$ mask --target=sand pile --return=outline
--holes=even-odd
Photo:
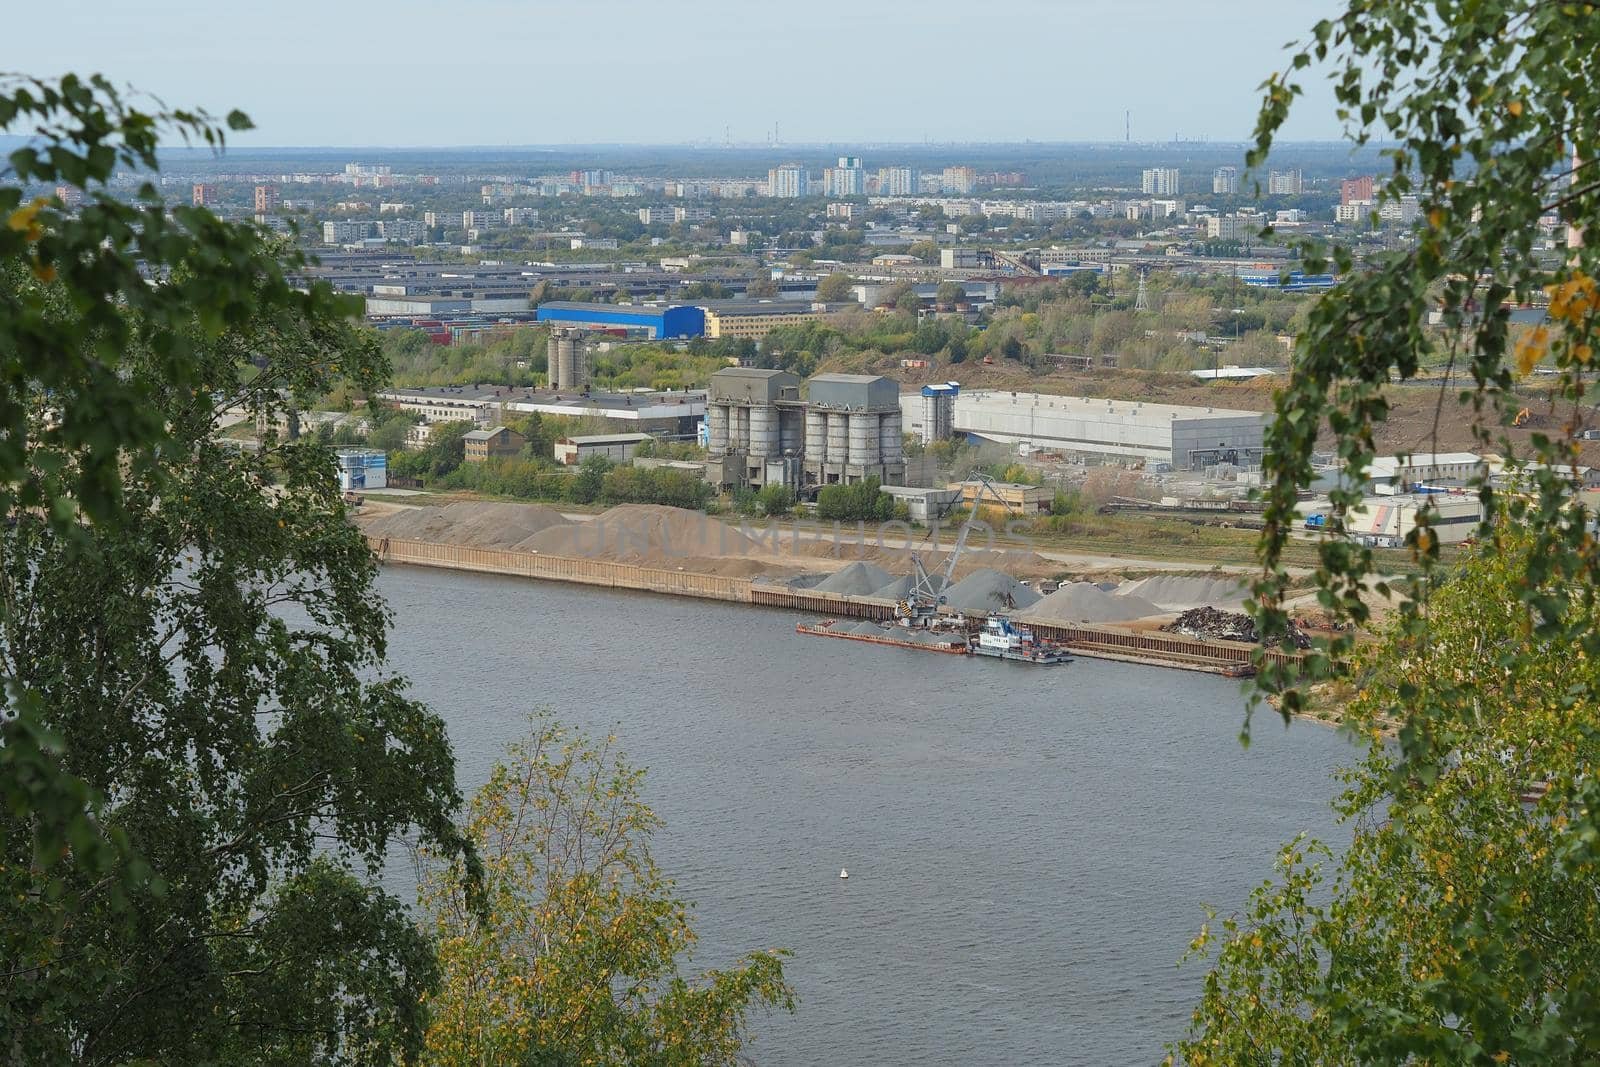
[[[982,569],[973,572],[949,587],[945,592],[946,604],[953,609],[964,611],[1002,611],[1028,608],[1040,600],[1038,594],[1006,573],[991,569]]]
[[[894,575],[869,562],[859,561],[849,564],[813,587],[818,591],[843,595],[860,596],[874,595],[876,591],[893,581]]]
[[[374,536],[501,549],[520,549],[522,543],[545,531],[573,525],[555,509],[537,504],[474,502],[457,502],[445,506],[409,507],[376,518],[365,525],[365,532]]]
[[[1206,606],[1233,610],[1242,605],[1250,594],[1244,581],[1237,577],[1218,575],[1158,575],[1122,584],[1117,591],[1119,595],[1133,595],[1170,610],[1185,610]]]
[[[1055,592],[1041,599],[1026,612],[1027,616],[1041,621],[1098,623],[1130,621],[1164,613],[1160,606],[1135,595],[1109,593],[1091,583],[1080,582],[1064,585]]]
[[[758,554],[759,546],[732,527],[696,512],[666,506],[629,504],[614,507],[589,522],[549,528],[527,540],[523,549],[553,555],[616,560],[654,567],[680,565],[687,559]]]

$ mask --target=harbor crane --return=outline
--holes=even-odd
[[[978,513],[985,491],[997,502],[1008,516],[1013,512],[1012,507],[995,488],[992,480],[982,470],[973,470],[968,480],[978,482],[971,512],[960,528],[956,542],[941,573],[936,577],[928,572],[922,561],[920,553],[913,552],[914,581],[907,598],[897,605],[896,614],[901,625],[910,628],[928,628],[938,616],[938,609],[945,601],[945,591],[951,585],[954,572],[974,526],[978,521]]]

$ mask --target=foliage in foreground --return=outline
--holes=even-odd
[[[0,129],[33,122],[41,140],[8,157],[21,182],[80,185],[86,200],[74,213],[53,197],[20,205],[20,188],[0,186],[0,443],[0,665],[9,701],[0,732],[0,1058],[13,1063],[397,1061],[418,1053],[424,1028],[420,1000],[436,975],[432,949],[401,906],[375,883],[384,852],[402,834],[415,834],[472,869],[451,818],[460,803],[442,722],[380,674],[387,618],[371,589],[377,565],[343,512],[326,450],[268,439],[260,452],[239,455],[211,438],[218,415],[235,405],[268,421],[349,379],[364,391],[380,383],[385,367],[347,322],[348,307],[321,286],[299,293],[259,233],[193,208],[168,209],[150,183],[125,203],[104,188],[115,168],[154,169],[157,137],[173,129],[219,144],[221,134],[200,115],[148,115],[127,106],[106,82],[58,82],[0,81]]]
[[[687,907],[650,857],[649,837],[661,822],[641,798],[643,771],[628,766],[609,739],[597,743],[540,718],[530,739],[513,746],[472,802],[466,830],[484,860],[483,907],[475,909],[469,872],[457,858],[433,856],[420,895],[437,944],[442,985],[429,1001],[428,1059],[435,1063],[733,1065],[749,1040],[746,1021],[754,1007],[794,1009],[794,996],[783,976],[784,950],[752,952],[732,968],[685,979],[678,965],[695,941]]]
[[[1333,866],[1331,885],[1324,883],[1331,854],[1319,844],[1297,840],[1282,852],[1277,879],[1256,891],[1246,914],[1208,925],[1192,947],[1199,955],[1217,954],[1188,1038],[1174,1049],[1186,1064],[1291,1063],[1593,1063],[1600,1055],[1600,847],[1591,822],[1600,805],[1600,732],[1590,695],[1600,688],[1600,662],[1542,637],[1538,619],[1517,595],[1535,539],[1517,533],[1475,551],[1431,602],[1432,638],[1421,641],[1394,624],[1356,666],[1368,677],[1345,720],[1367,730],[1387,714],[1394,691],[1409,685],[1437,696],[1428,721],[1439,758],[1415,763],[1376,730],[1361,764],[1348,771],[1337,811],[1355,826],[1351,847]],[[1600,624],[1593,604],[1572,609],[1563,622],[1590,627]]]

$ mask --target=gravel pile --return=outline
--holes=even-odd
[[[894,580],[894,575],[869,562],[857,560],[812,587],[817,591],[849,596],[869,596]]]
[[[1158,575],[1125,583],[1117,589],[1118,595],[1134,595],[1170,610],[1184,610],[1206,606],[1236,611],[1249,596],[1246,584],[1237,577],[1208,576]]]
[[[1080,582],[1064,585],[1055,592],[1041,599],[1028,610],[1027,617],[1043,621],[1097,623],[1124,622],[1162,614],[1162,607],[1135,595],[1110,593],[1092,583]]]
[[[871,596],[878,599],[901,600],[908,597],[915,583],[915,576],[909,575],[894,580],[873,592]],[[934,578],[934,583],[938,582],[939,578]]]
[[[991,569],[982,569],[973,572],[948,588],[945,593],[946,605],[958,611],[1003,611],[1029,608],[1040,600],[1037,593],[1006,573]]]

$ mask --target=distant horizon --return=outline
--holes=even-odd
[[[1142,143],[1234,143],[1248,138],[1260,107],[1262,81],[1288,65],[1287,42],[1306,40],[1315,21],[1336,11],[1335,1],[1235,0],[1218,8],[1176,0],[1126,0],[1111,6],[1080,0],[1000,0],[979,10],[955,0],[928,0],[914,7],[866,0],[837,11],[802,11],[735,0],[681,0],[669,8],[639,0],[588,0],[580,5],[527,4],[506,0],[393,0],[378,14],[349,5],[280,0],[270,10],[216,4],[201,13],[185,0],[84,0],[74,8],[73,33],[37,35],[29,44],[26,68],[39,75],[98,72],[177,107],[249,113],[259,128],[234,139],[241,145],[435,147],[531,145],[919,144],[942,130],[941,144],[1111,144],[1132,136]],[[1335,141],[1339,130],[1329,81],[1314,68],[1301,72],[1306,98],[1281,133],[1288,139]]]

